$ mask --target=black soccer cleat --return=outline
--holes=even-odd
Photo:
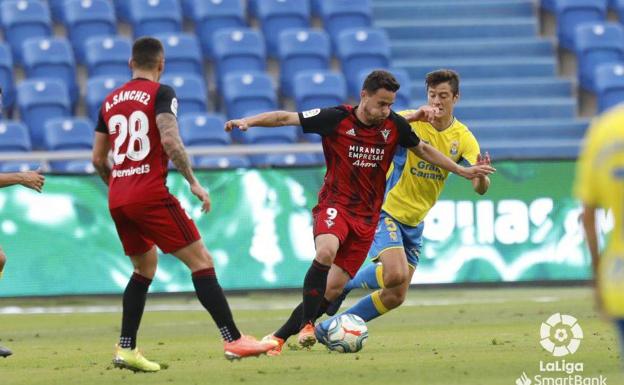
[[[12,355],[13,354],[12,351],[7,348],[0,346],[0,357],[6,358],[7,357]]]

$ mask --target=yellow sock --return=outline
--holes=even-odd
[[[380,315],[387,313],[389,311],[383,303],[380,296],[381,292],[381,290],[377,290],[371,294],[371,298],[375,308]]]
[[[382,264],[378,264],[375,270],[376,278],[378,284],[380,288],[385,288],[384,282],[383,279],[383,266]]]

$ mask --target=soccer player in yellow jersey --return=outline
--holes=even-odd
[[[624,153],[624,104],[609,111],[595,121],[589,129],[585,139],[584,148],[578,161],[575,194],[583,203],[583,212],[582,219],[592,260],[598,303],[602,311],[614,319],[619,330],[623,348],[624,346]],[[595,214],[597,207],[612,210],[615,221],[615,226],[603,251],[599,251]]]
[[[444,186],[448,172],[432,165],[410,152],[399,150],[387,175],[386,194],[378,227],[369,255],[377,263],[366,266],[348,283],[342,294],[332,293],[328,286],[326,297],[339,296],[328,308],[327,314],[334,315],[350,290],[360,287],[378,290],[364,297],[354,306],[344,313],[356,314],[367,322],[401,305],[405,299],[409,285],[419,260],[425,216],[437,200]],[[416,110],[404,111],[400,113],[410,121],[412,128],[419,137],[455,161],[466,165],[491,164],[489,155],[481,157],[478,142],[465,125],[455,118],[453,111],[459,97],[459,75],[451,70],[438,70],[428,74],[426,80],[428,104]],[[485,194],[490,184],[488,176],[471,179],[473,189],[479,194]],[[415,121],[412,115],[434,110],[433,118],[429,122]],[[324,335],[332,318],[317,325],[316,334],[322,343]]]
[[[45,178],[37,171],[25,171],[27,172],[11,173],[0,173],[0,188],[7,187],[12,185],[19,184],[25,187],[33,189],[39,192],[42,190]],[[0,246],[0,280],[2,277],[3,271],[6,260],[6,256]],[[8,357],[13,353],[8,349],[0,346],[0,357]]]

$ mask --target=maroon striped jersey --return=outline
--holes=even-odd
[[[156,125],[156,116],[160,113],[168,113],[177,114],[177,101],[175,92],[171,87],[145,79],[139,78],[131,80],[108,95],[102,105],[96,131],[108,134],[111,147],[113,151],[113,166],[109,182],[109,207],[113,208],[136,202],[146,202],[168,198],[169,194],[166,184],[168,157],[162,145],[159,131]]]
[[[384,196],[386,183],[386,174],[390,166],[398,145],[405,147],[413,147],[419,145],[420,139],[411,129],[410,125],[404,118],[392,111],[382,124],[375,126],[369,126],[361,122],[355,115],[356,107],[345,105],[331,108],[315,109],[299,113],[299,117],[304,133],[320,133],[327,168],[323,184],[318,196],[318,205],[325,207],[339,206],[353,215],[371,223],[377,222]]]

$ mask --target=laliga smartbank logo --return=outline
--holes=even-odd
[[[579,349],[584,336],[583,331],[577,319],[570,315],[556,313],[549,317],[540,327],[540,345],[554,357],[559,358],[574,355]],[[601,375],[597,377],[587,377],[583,375],[585,368],[583,362],[573,362],[569,360],[560,359],[553,361],[539,360],[539,374],[531,377],[525,372],[516,380],[515,385],[607,385],[607,378]]]
[[[542,323],[540,331],[541,340],[540,343],[543,348],[553,354],[554,357],[561,357],[573,354],[579,349],[583,336],[583,331],[576,318],[569,315],[563,315],[556,313],[551,316],[546,322]]]

